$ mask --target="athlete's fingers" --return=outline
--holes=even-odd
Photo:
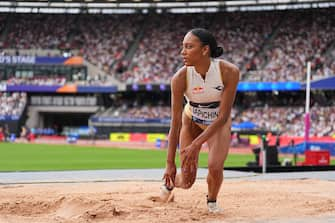
[[[164,180],[164,184],[169,187],[170,183],[171,180],[169,175],[168,174],[164,174],[163,178],[161,179]]]
[[[169,187],[172,188],[174,187],[174,183],[172,177],[170,177],[169,180]]]
[[[166,173],[163,178],[164,180],[165,185],[168,185],[169,179],[169,177]]]
[[[167,178],[166,185],[168,188],[172,188],[174,185],[172,181],[172,179],[170,176]]]

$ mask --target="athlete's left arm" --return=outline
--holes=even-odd
[[[218,129],[226,124],[230,117],[231,111],[235,98],[237,87],[239,81],[240,73],[238,68],[234,65],[225,61],[221,61],[220,64],[222,78],[224,86],[224,90],[221,97],[219,114],[217,119],[211,124],[192,142],[191,146],[197,147],[200,149],[202,144],[208,140]]]

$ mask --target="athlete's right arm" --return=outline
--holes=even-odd
[[[170,188],[174,186],[174,184],[176,173],[175,157],[177,145],[178,145],[180,132],[182,123],[183,102],[184,96],[184,92],[186,88],[186,67],[179,70],[173,77],[171,81],[171,118],[170,129],[168,139],[168,152],[167,156],[166,169],[163,178],[165,181],[165,185]]]
[[[171,83],[171,118],[170,129],[168,139],[168,150],[167,163],[175,162],[175,156],[177,145],[179,141],[180,130],[181,128],[182,122],[183,102],[184,98],[184,94],[186,87],[186,67],[182,67],[172,78]]]

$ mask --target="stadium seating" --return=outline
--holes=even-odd
[[[25,93],[10,93],[0,92],[0,117],[3,117],[3,119],[11,118],[11,117],[15,116],[19,117],[23,111],[26,105],[27,101],[27,94]]]
[[[249,12],[189,14],[143,14],[134,16],[122,15],[65,15],[31,14],[0,15],[0,31],[4,34],[0,42],[2,48],[21,49],[54,49],[75,50],[87,60],[108,74],[115,77],[125,83],[167,83],[175,71],[183,65],[180,56],[182,38],[186,31],[194,27],[205,27],[212,31],[217,38],[219,45],[223,46],[224,52],[223,58],[235,64],[240,68],[243,81],[304,81],[305,77],[307,60],[312,62],[313,79],[323,78],[335,74],[334,50],[335,28],[335,12],[333,8],[323,9],[265,12]]]
[[[252,107],[244,109],[240,109],[234,108],[231,115],[234,123],[251,122],[255,124],[257,129],[263,129],[281,132],[283,135],[304,136],[304,119],[305,111],[303,106],[259,106],[257,107]],[[147,119],[154,118],[165,119],[170,118],[170,106],[163,106],[155,105],[157,106],[140,105],[142,106],[130,107],[125,107],[127,106],[110,108],[103,113],[96,115],[100,117],[113,117],[122,119],[126,119],[130,118],[135,119]],[[310,136],[330,136],[335,134],[335,125],[329,123],[335,123],[335,106],[324,107],[316,106],[311,108],[311,123]]]
[[[206,27],[217,37],[218,45],[225,49],[222,58],[237,65],[241,71],[242,81],[270,81],[277,82],[294,81],[305,82],[306,61],[312,61],[312,80],[335,75],[335,8],[318,9],[266,12],[228,12],[188,14],[139,14],[135,16],[123,15],[94,15],[90,14],[74,15],[26,14],[0,14],[0,49],[45,49],[72,50],[108,75],[91,74],[84,80],[77,78],[69,80],[59,74],[48,76],[18,77],[14,72],[5,80],[1,79],[1,84],[16,85],[24,84],[45,85],[63,85],[69,83],[75,83],[83,85],[106,85],[106,79],[111,76],[127,84],[168,84],[174,72],[183,65],[180,54],[183,37],[188,30],[195,27]],[[237,107],[232,111],[233,123],[253,122],[260,128],[278,130],[285,134],[299,136],[305,135],[303,123],[304,109],[302,101],[296,103],[289,99],[281,98],[282,104],[272,104],[251,100],[247,103],[241,102],[245,107]],[[97,114],[98,117],[110,117],[148,119],[153,118],[170,119],[170,110],[168,102],[153,104],[132,100],[116,104]],[[334,103],[314,103],[311,112],[312,127],[310,134],[320,136],[335,134],[335,115]],[[27,102],[26,93],[0,93],[0,116],[20,116]]]

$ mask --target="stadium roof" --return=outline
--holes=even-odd
[[[112,3],[110,2],[119,3],[123,3],[144,2],[176,2],[204,2],[202,3],[213,2],[230,3],[235,2],[235,4],[261,4],[265,3],[267,4],[271,3],[271,4],[292,3],[313,2],[313,3],[324,2],[334,2],[334,0],[281,0],[225,0],[221,1],[213,0],[205,0],[207,1],[201,0],[8,0],[7,2],[37,2],[58,3],[66,2],[87,3]],[[7,1],[0,1],[1,2],[5,2]]]
[[[69,13],[73,14],[80,13],[101,13],[105,14],[120,13],[139,13],[137,12],[147,13],[149,9],[155,9],[159,12],[186,13],[206,12],[229,11],[250,11],[273,10],[303,9],[310,8],[324,8],[335,7],[335,3],[334,0],[227,0],[223,1],[211,0],[204,1],[198,0],[34,0],[15,0],[10,0],[6,1],[0,1],[0,12],[25,13]]]

